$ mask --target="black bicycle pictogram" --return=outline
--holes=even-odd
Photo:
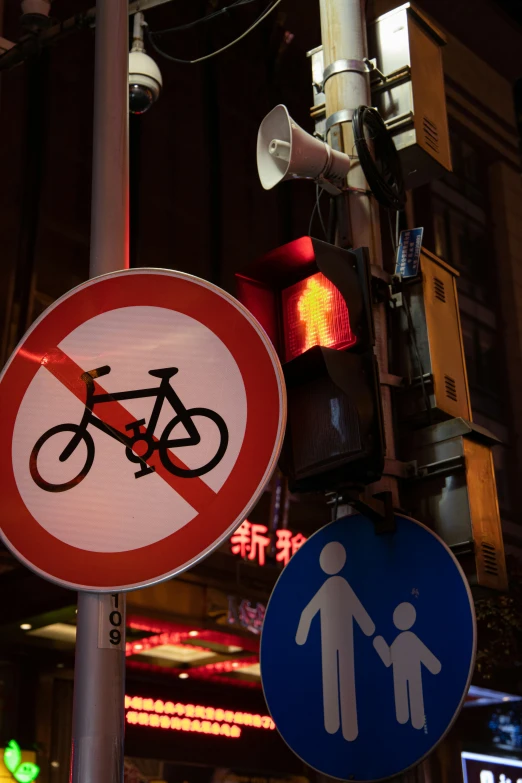
[[[35,483],[41,488],[50,492],[66,491],[78,485],[88,474],[93,464],[95,453],[94,440],[87,428],[92,425],[124,445],[127,459],[141,465],[140,470],[134,474],[137,479],[156,470],[146,463],[154,451],[158,451],[161,462],[170,473],[183,478],[192,478],[204,475],[216,467],[225,454],[229,439],[227,426],[221,416],[210,409],[201,407],[186,409],[171,385],[170,379],[179,372],[177,368],[166,368],[148,371],[150,375],[161,380],[157,387],[114,393],[96,393],[94,380],[111,372],[109,365],[82,374],[81,378],[86,385],[86,400],[84,413],[79,424],[67,423],[52,427],[37,440],[30,454],[30,473]],[[87,449],[86,461],[80,472],[72,479],[64,483],[54,484],[45,480],[38,471],[38,456],[45,443],[55,435],[63,432],[72,432],[73,436],[59,457],[59,462],[67,462],[83,439]],[[110,426],[94,415],[94,407],[101,404],[147,397],[156,398],[147,427],[144,419],[130,422],[125,428],[132,434],[126,435]],[[197,468],[182,467],[174,461],[169,449],[197,445],[201,442],[201,436],[193,420],[198,417],[209,419],[217,426],[219,433],[219,445],[212,459]],[[154,434],[164,402],[168,402],[176,414],[157,439]],[[182,425],[186,434],[182,437],[170,438],[177,425]]]

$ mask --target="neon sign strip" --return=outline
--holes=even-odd
[[[227,723],[220,723],[203,720],[184,718],[161,716],[144,712],[128,711],[126,714],[126,719],[129,724],[148,726],[156,728],[179,730],[183,731],[210,734],[217,736],[224,736],[232,738],[239,738],[241,735],[241,728],[236,725],[231,725]]]
[[[275,730],[275,724],[269,716],[190,704],[185,704],[125,695],[126,720],[129,724],[217,735],[237,738],[241,736],[241,726],[246,726],[258,729]]]
[[[132,655],[153,649],[156,647],[166,645],[179,645],[190,638],[188,633],[168,632],[135,641],[126,643],[126,656]],[[194,651],[209,652],[208,648],[203,647],[190,644],[189,650]]]

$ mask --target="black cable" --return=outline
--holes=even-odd
[[[320,198],[323,192],[323,188],[320,188],[319,184],[316,184],[316,197],[317,211],[319,218],[324,237],[327,241],[328,236],[321,210],[320,202]]]
[[[335,244],[335,237],[337,225],[337,214],[335,197],[331,197],[330,200],[328,222],[327,241],[331,244]]]
[[[242,40],[262,22],[283,0],[274,0],[244,32],[232,41],[216,50],[200,57],[190,60],[178,58],[170,55],[160,48],[154,40],[155,33],[146,27],[147,37],[152,47],[158,54],[171,61],[180,64],[195,64],[209,59],[223,52]]]
[[[399,211],[404,208],[406,198],[400,160],[399,156],[392,138],[382,119],[376,110],[367,106],[359,106],[354,112],[352,121],[354,141],[358,157],[363,171],[371,190],[378,202],[385,207]],[[366,127],[369,138],[372,142],[373,154],[370,150],[364,131]]]
[[[403,301],[408,323],[408,328],[411,342],[413,346],[420,374],[421,387],[424,400],[429,424],[433,424],[432,410],[430,398],[426,386],[423,366],[417,342],[411,313],[406,296],[403,293]]]
[[[311,215],[309,224],[308,235],[312,236],[313,223],[316,212],[318,212],[322,229],[323,230],[325,239],[327,239],[327,234],[325,226],[320,208],[320,200],[323,194],[324,190],[318,185],[316,185],[316,198],[314,206]]]
[[[154,31],[150,31],[149,35],[154,36],[161,35],[181,31],[185,31],[199,25],[210,21],[213,19],[228,13],[230,9],[238,6],[250,4],[259,0],[236,0],[236,1],[203,17],[201,17],[191,22],[173,27]]]

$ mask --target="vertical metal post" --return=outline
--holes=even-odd
[[[90,277],[129,267],[129,179],[128,58],[129,54],[128,31],[128,2],[124,0],[97,0],[96,13],[95,85],[94,100],[93,157],[91,231]]]
[[[112,595],[82,592],[78,594],[78,605],[73,714],[71,776],[72,783],[120,783],[123,779],[124,741],[125,655],[125,594]]]
[[[128,0],[97,0],[96,17],[92,198],[90,272],[91,277],[129,267],[129,205],[128,90]],[[123,780],[125,667],[125,595],[114,596],[83,592],[78,594],[78,605],[73,714],[71,773],[71,783],[119,783]]]
[[[325,67],[340,59],[363,61],[367,56],[366,21],[365,16],[366,0],[320,0],[321,32]],[[363,192],[352,191],[344,194],[344,206],[348,214],[353,247],[364,246],[369,247],[371,263],[382,267],[382,254],[379,209],[375,199]],[[355,71],[344,71],[334,75],[325,83],[326,118],[341,110],[354,110],[360,105],[371,105],[369,74]],[[376,352],[381,373],[388,373],[388,353],[385,305],[374,307],[374,317],[376,336]],[[390,391],[388,387],[381,386],[386,442],[386,457],[395,459],[395,448]],[[366,191],[368,187],[359,161],[353,160],[348,176],[348,185]],[[342,147],[347,154],[354,155],[352,122],[344,122],[342,126]],[[385,475],[378,485],[378,491],[392,491],[394,506],[399,506],[396,479]]]

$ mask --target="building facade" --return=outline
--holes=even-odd
[[[322,496],[289,495],[283,477],[276,475],[247,522],[228,543],[183,577],[129,595],[127,639],[126,774],[128,781],[167,781],[171,783],[259,783],[319,778],[288,750],[272,726],[260,688],[258,650],[264,610],[278,574],[306,537],[329,520],[332,511]],[[164,78],[164,92],[149,114],[131,118],[131,265],[179,269],[217,283],[234,293],[234,274],[270,249],[309,233],[316,190],[307,182],[292,182],[266,193],[259,184],[254,156],[258,123],[275,104],[283,101],[297,122],[310,131],[311,77],[306,53],[320,42],[318,3],[289,0],[251,36],[219,58],[200,66],[180,66],[158,59]],[[447,37],[443,58],[453,171],[409,193],[405,220],[409,227],[424,226],[424,247],[457,270],[460,313],[474,421],[490,430],[500,441],[494,451],[498,493],[506,552],[516,560],[522,556],[521,481],[522,451],[522,179],[513,85],[521,75],[522,28],[496,4],[478,0],[471,25],[468,10],[448,1],[419,0]],[[0,213],[0,350],[3,363],[27,328],[52,301],[88,277],[94,32],[86,25],[0,74],[2,205]],[[0,624],[0,747],[13,739],[37,756],[42,783],[64,783],[68,778],[75,628],[75,595],[33,576],[0,548],[0,583],[5,599]],[[487,680],[478,672],[474,686],[493,692],[475,691],[449,735],[433,755],[407,777],[434,783],[461,780],[461,752],[522,758],[520,737],[522,681],[514,664],[497,688],[494,669]],[[251,17],[241,8],[213,24],[162,36],[162,47],[182,58],[212,50],[242,32]],[[167,5],[146,14],[153,30],[184,24],[207,13],[216,3],[200,1],[182,8]],[[4,0],[2,35],[14,41],[20,34],[18,1]],[[54,0],[53,15],[62,21],[89,8],[83,0]],[[368,18],[375,18],[399,3],[368,0]],[[506,657],[514,661],[517,651],[512,646]],[[521,623],[516,612],[506,625]],[[310,232],[322,231],[316,217]]]

